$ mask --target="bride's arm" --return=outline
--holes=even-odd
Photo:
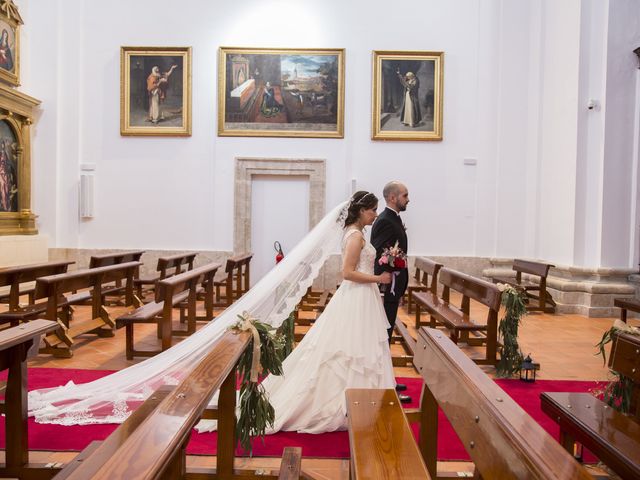
[[[354,233],[347,238],[344,253],[342,271],[343,279],[359,283],[390,283],[391,279],[391,274],[386,271],[380,275],[372,275],[357,271],[356,268],[360,258],[360,254],[364,245],[364,239],[361,234]]]

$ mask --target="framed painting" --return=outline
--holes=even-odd
[[[372,140],[398,140],[437,141],[442,140],[443,72],[444,52],[413,51],[373,51],[372,131]]]
[[[144,136],[191,136],[191,47],[121,47],[121,135]]]
[[[20,84],[20,50],[19,40],[20,36],[19,27],[23,23],[16,7],[11,0],[2,0],[0,7],[0,79],[12,85],[17,86]]]
[[[308,137],[321,138],[344,138],[344,49],[277,49],[221,47],[219,51],[218,92],[218,135],[223,136]]]
[[[36,216],[31,210],[31,126],[33,122],[33,111],[40,101],[24,94],[6,85],[0,85],[0,235],[29,235],[36,234],[37,230],[35,222]]]

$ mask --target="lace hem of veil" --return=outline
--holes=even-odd
[[[286,257],[240,299],[199,331],[162,353],[130,367],[89,383],[78,385],[70,382],[63,386],[29,392],[29,415],[34,416],[37,422],[67,425],[76,425],[106,423],[122,423],[137,406],[162,385],[179,383],[208,352],[210,347],[237,319],[237,315],[247,311],[260,320],[277,327],[288,317],[312,283],[329,255],[338,252],[347,208],[347,201],[336,207],[320,221]]]

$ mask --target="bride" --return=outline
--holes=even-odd
[[[316,433],[347,429],[345,392],[346,388],[395,388],[395,381],[389,347],[387,330],[389,326],[376,283],[390,283],[391,275],[388,271],[376,276],[373,272],[376,250],[363,236],[364,227],[372,224],[377,216],[378,199],[372,192],[359,191],[354,194],[349,204],[344,226],[342,275],[344,280],[314,325],[283,363],[283,376],[268,376],[262,384],[275,411],[275,423],[270,433],[281,430]]]
[[[285,362],[285,377],[265,379],[276,413],[276,424],[273,430],[328,431],[345,427],[345,410],[344,389],[348,387],[393,388],[394,380],[386,331],[388,325],[375,282],[390,283],[390,274],[373,275],[375,249],[363,239],[362,229],[376,218],[377,198],[372,193],[357,192],[350,200],[337,206],[323,218],[285,258],[242,297],[199,331],[165,351],[142,362],[94,381],[80,385],[70,382],[63,386],[29,392],[29,413],[37,422],[70,425],[122,423],[136,407],[162,385],[177,385],[210,350],[212,346],[237,319],[238,314],[247,312],[253,317],[277,327],[288,317],[318,274],[326,259],[342,244],[344,281],[315,325]]]

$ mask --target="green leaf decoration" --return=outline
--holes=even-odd
[[[634,387],[634,383],[632,379],[610,368],[610,380],[604,387],[596,389],[592,392],[595,396],[602,397],[602,400],[614,409],[626,414],[631,412],[631,404]],[[615,335],[622,332],[634,335],[640,335],[640,331],[636,328],[630,327],[626,324],[620,321],[616,321],[610,329],[604,332],[600,341],[595,345],[598,351],[594,354],[603,356],[603,365],[606,364],[606,353],[605,346],[613,341]]]
[[[251,381],[251,372],[253,357],[253,336],[248,346],[239,360],[237,369],[241,382],[239,401],[240,414],[237,422],[236,433],[242,449],[252,454],[252,442],[255,437],[264,437],[267,428],[273,427],[275,416],[275,412],[262,385]],[[260,365],[262,375],[282,375],[282,362],[284,358],[285,344],[285,338],[270,325],[248,318],[257,331],[260,339]],[[246,318],[239,315],[240,321],[233,328],[239,329]]]
[[[294,347],[295,331],[295,322],[297,314],[297,307],[282,324],[278,330],[278,332],[282,335],[284,339],[283,358],[287,358],[292,351]]]
[[[500,352],[500,359],[497,365],[497,376],[502,378],[507,377],[512,377],[520,371],[521,365],[523,360],[523,356],[518,343],[518,329],[523,316],[527,313],[526,306],[526,300],[524,292],[516,289],[510,286],[499,286],[502,290],[501,302],[505,309],[505,316],[500,320],[499,327],[499,334],[502,339],[502,346]]]

